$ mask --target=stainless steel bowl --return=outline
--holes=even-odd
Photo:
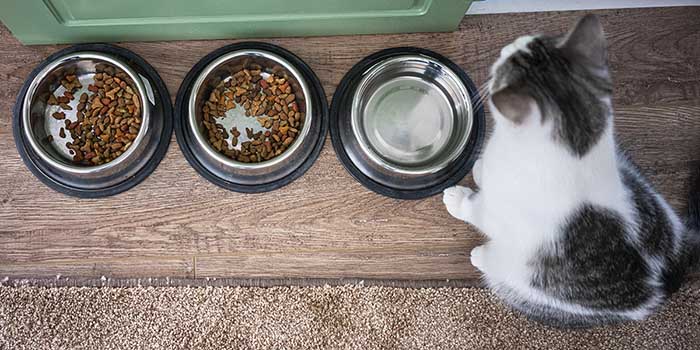
[[[155,167],[167,149],[167,143],[161,146],[163,139],[168,139],[171,131],[170,107],[165,88],[154,70],[141,59],[129,51],[115,46],[100,44],[85,44],[66,49],[50,57],[34,71],[20,92],[15,110],[15,141],[23,159],[33,173],[49,186],[68,194],[86,197],[96,197],[114,194],[129,188],[147,176]],[[73,94],[79,97],[94,80],[94,74],[99,71],[114,73],[125,73],[127,82],[136,90],[142,106],[141,127],[131,146],[122,155],[107,163],[94,166],[74,164],[66,144],[73,140],[68,132],[65,138],[57,136],[60,128],[65,126],[64,120],[56,120],[50,115],[62,109],[58,106],[47,105],[50,94],[61,96],[65,90],[60,83],[65,75],[76,74],[83,87]],[[65,111],[67,120],[76,121],[77,98],[69,103],[73,110]],[[53,135],[53,141],[49,140],[48,135]]]
[[[224,187],[243,192],[255,192],[269,190],[276,186],[264,186],[281,181],[297,170],[302,163],[319,151],[319,138],[324,138],[321,134],[323,119],[326,107],[323,94],[319,94],[320,85],[307,67],[297,58],[287,51],[272,45],[259,43],[243,43],[224,48],[206,57],[196,65],[185,80],[178,96],[178,111],[182,125],[176,127],[181,148],[192,165],[207,178]],[[209,95],[219,83],[244,68],[261,68],[264,74],[273,74],[284,77],[289,81],[297,96],[297,102],[301,111],[305,113],[305,120],[298,136],[285,152],[269,160],[257,163],[244,163],[233,160],[218,152],[209,143],[206,136],[206,129],[202,122],[202,108]],[[235,126],[240,130],[251,128],[254,132],[267,130],[259,125],[256,118],[245,116],[242,106],[228,111],[224,117],[216,120],[228,130]],[[240,149],[241,143],[249,139],[243,132],[236,147]],[[229,145],[233,136],[229,135]]]
[[[334,138],[334,145],[345,165],[360,180],[371,188],[396,197],[412,197],[412,191],[421,195],[434,192],[448,183],[454,183],[466,164],[464,160],[477,151],[469,141],[478,137],[474,130],[476,116],[471,102],[475,91],[470,91],[472,85],[458,67],[443,57],[429,51],[417,49],[391,49],[362,61],[346,76],[333,101],[331,133]]]
[[[25,136],[34,151],[45,162],[74,186],[84,188],[95,188],[113,185],[131,176],[138,168],[131,165],[141,157],[146,150],[143,140],[149,136],[150,108],[142,108],[142,126],[131,147],[123,154],[110,162],[95,166],[74,165],[71,161],[72,157],[65,143],[73,140],[68,133],[65,138],[53,137],[53,142],[48,142],[47,135],[57,135],[60,128],[64,126],[64,121],[50,117],[53,113],[61,110],[59,106],[50,106],[46,102],[50,93],[60,97],[65,90],[60,84],[60,80],[67,74],[75,74],[84,86],[73,93],[78,96],[87,91],[88,85],[94,82],[93,75],[100,69],[114,69],[115,73],[122,72],[128,76],[127,83],[135,86],[141,101],[149,101],[154,104],[150,87],[128,66],[116,58],[106,54],[95,52],[78,52],[62,56],[44,68],[34,79],[30,85],[22,107],[23,124]],[[69,103],[74,111],[66,111],[66,119],[73,121],[77,120],[76,107],[79,102],[77,98]]]

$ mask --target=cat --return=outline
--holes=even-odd
[[[491,96],[488,102],[495,122],[494,130],[472,172],[479,191],[457,185],[444,190],[443,201],[450,215],[474,225],[488,238],[488,242],[471,250],[471,262],[482,274],[486,285],[503,301],[529,318],[556,327],[587,327],[610,323],[644,319],[660,306],[667,296],[679,287],[686,269],[697,255],[700,238],[700,198],[695,189],[689,205],[691,213],[685,224],[667,203],[649,184],[616,144],[613,131],[612,84],[607,61],[607,45],[602,26],[596,16],[586,15],[564,36],[523,36],[501,50],[500,56],[492,67],[488,90]]]

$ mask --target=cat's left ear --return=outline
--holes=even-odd
[[[568,54],[574,59],[583,59],[586,64],[599,69],[607,67],[607,44],[604,32],[601,24],[597,16],[589,14],[580,19],[574,27],[564,38],[559,46],[564,52]]]
[[[523,93],[512,87],[507,87],[494,93],[491,98],[494,107],[499,111],[502,116],[516,124],[521,124],[527,116],[531,114],[531,107],[534,101],[531,97]]]

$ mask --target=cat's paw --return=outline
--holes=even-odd
[[[470,257],[471,264],[478,269],[483,272],[484,272],[484,246],[477,246],[471,250]]]
[[[454,186],[444,190],[443,195],[443,201],[449,214],[456,218],[467,222],[470,217],[469,198],[474,192],[469,188],[461,186]]]
[[[472,169],[472,174],[474,181],[475,182],[477,186],[481,186],[481,181],[483,173],[483,163],[482,159],[478,159],[474,164],[473,168]]]

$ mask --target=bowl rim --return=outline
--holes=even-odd
[[[248,48],[229,52],[217,58],[211,62],[201,71],[197,75],[189,94],[188,105],[188,125],[196,141],[205,151],[210,156],[226,166],[242,170],[250,170],[261,169],[279,164],[291,156],[298,149],[305,138],[309,133],[314,111],[312,106],[314,97],[310,93],[308,85],[301,74],[289,61],[273,52],[260,49]],[[253,163],[246,163],[237,161],[227,157],[214,149],[213,147],[204,137],[196,124],[196,107],[197,91],[201,88],[208,76],[223,64],[232,59],[242,56],[252,56],[261,56],[274,61],[278,63],[299,82],[304,99],[305,115],[304,124],[299,134],[294,140],[291,146],[279,155],[265,161]]]
[[[287,185],[302,176],[314,163],[319,156],[325,142],[328,129],[328,102],[321,82],[310,67],[301,59],[289,50],[273,44],[254,41],[245,41],[224,46],[217,49],[204,56],[192,67],[183,80],[176,97],[174,122],[178,146],[188,162],[200,175],[210,182],[222,188],[232,191],[243,193],[258,193],[272,191]],[[318,135],[312,134],[316,139],[312,149],[306,158],[294,163],[295,167],[290,173],[283,177],[274,181],[250,185],[229,181],[218,176],[200,161],[199,157],[190,146],[187,123],[187,97],[191,90],[193,81],[198,73],[209,63],[227,52],[239,50],[248,48],[260,49],[272,52],[283,57],[289,61],[302,73],[310,87],[310,93],[315,96],[314,102],[316,111],[314,117],[319,125]]]
[[[99,198],[111,196],[121,193],[137,185],[147,178],[157,167],[166,154],[169,147],[173,128],[172,113],[173,109],[167,87],[158,73],[150,64],[134,52],[119,46],[101,43],[94,44],[77,44],[60,50],[50,55],[35,67],[25,80],[17,95],[13,109],[12,130],[16,148],[24,164],[37,179],[51,189],[66,195],[81,198]],[[155,149],[148,159],[132,176],[117,184],[92,189],[77,187],[63,182],[60,174],[53,172],[33,151],[25,139],[22,129],[21,107],[30,83],[40,70],[60,56],[77,51],[94,51],[111,54],[128,62],[152,84],[155,102],[160,108],[159,113],[151,116],[162,119],[162,127],[157,130],[160,134],[160,138],[154,138],[150,141]]]
[[[466,147],[451,167],[445,170],[445,179],[439,182],[419,189],[403,189],[387,186],[374,180],[362,172],[354,163],[345,150],[340,134],[339,128],[340,118],[349,118],[349,112],[343,109],[347,98],[353,96],[349,92],[357,83],[367,69],[378,62],[394,56],[410,54],[418,54],[428,56],[444,64],[456,73],[469,92],[472,101],[476,101],[479,96],[476,86],[464,70],[446,57],[433,51],[416,47],[397,47],[380,50],[362,59],[349,70],[341,80],[333,96],[330,111],[330,132],[332,144],[337,157],[345,169],[361,184],[374,192],[391,198],[412,200],[425,198],[441,192],[446,188],[455,185],[467,175],[478,158],[484,141],[486,125],[485,116],[483,105],[473,112],[473,123]]]
[[[77,51],[64,54],[50,61],[31,79],[22,103],[22,118],[24,133],[32,149],[46,162],[51,166],[67,173],[78,174],[96,174],[108,169],[113,168],[126,161],[138,149],[137,145],[141,144],[149,129],[150,111],[146,106],[148,99],[146,88],[141,79],[135,71],[116,57],[112,55],[95,51]],[[106,62],[124,71],[132,80],[136,86],[141,102],[141,114],[142,122],[136,137],[127,151],[111,161],[100,165],[92,166],[81,166],[68,164],[56,159],[48,153],[44,149],[37,141],[30,123],[31,102],[39,86],[51,72],[69,62],[84,59],[92,59]]]

